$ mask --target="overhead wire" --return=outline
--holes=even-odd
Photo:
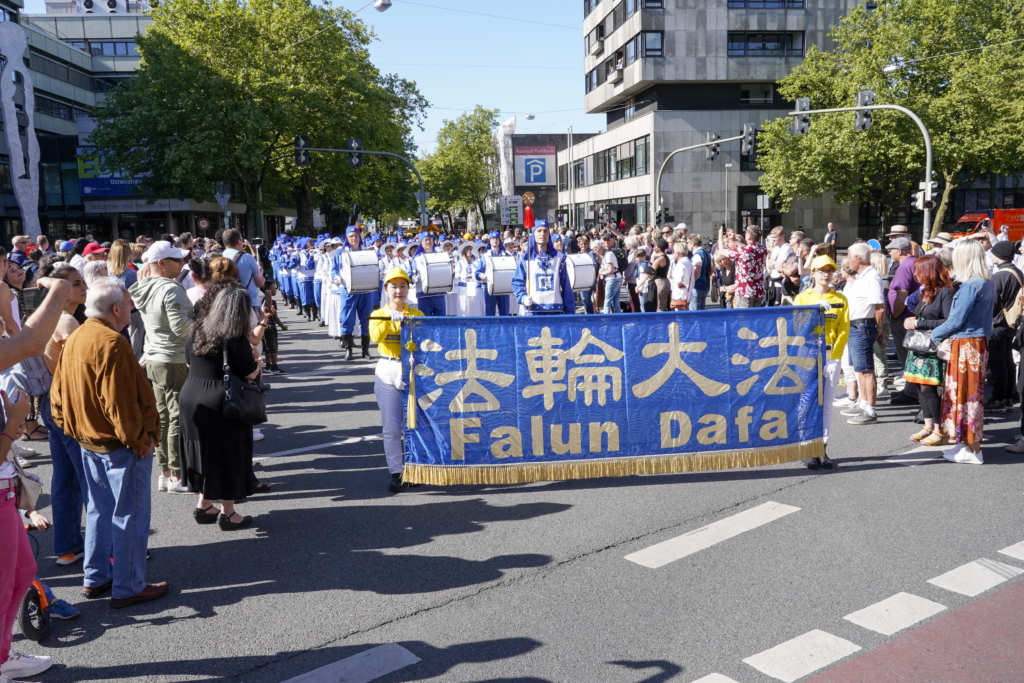
[[[400,2],[403,4],[412,5],[435,9],[500,19],[508,21],[514,21],[533,24],[567,29],[575,31],[581,31],[580,26],[572,26],[555,24],[522,18],[502,16],[479,12],[414,2],[410,0],[394,0],[394,2]]]

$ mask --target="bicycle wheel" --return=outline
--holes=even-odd
[[[50,632],[50,615],[42,609],[39,593],[35,585],[31,585],[27,592],[21,606],[18,618],[19,625],[26,638],[35,642],[41,642]]]

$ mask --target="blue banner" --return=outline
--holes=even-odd
[[[824,344],[818,307],[785,307],[714,311],[602,315],[467,318],[449,317],[412,317],[403,328],[404,363],[408,382],[405,479],[415,483],[511,483],[540,480],[704,470],[779,463],[823,455],[823,426],[819,377]]]

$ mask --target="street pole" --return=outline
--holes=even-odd
[[[575,229],[575,207],[574,202],[573,143],[573,128],[570,126],[568,130],[568,173],[567,173],[569,189],[569,215],[567,219],[567,223],[571,228]]]
[[[724,224],[726,228],[731,221],[731,213],[729,205],[729,172],[733,165],[730,162],[724,165],[726,170],[725,185],[725,209]]]
[[[740,135],[733,137],[710,141],[677,149],[670,153],[666,158],[661,166],[657,176],[655,190],[657,206],[657,211],[659,214],[663,207],[662,204],[661,189],[662,177],[669,162],[675,155],[682,152],[705,148],[714,145],[733,141],[740,140],[744,137]]]
[[[871,105],[869,106],[825,109],[796,112],[790,112],[788,116],[872,110],[896,110],[908,115],[918,126],[922,134],[925,143],[926,159],[925,182],[928,186],[925,191],[930,192],[933,169],[933,155],[931,137],[926,127],[918,115],[912,111],[904,107],[896,105]],[[924,210],[924,218],[923,241],[930,238],[932,209],[926,204]]]
[[[421,227],[425,229],[428,221],[428,216],[426,206],[426,201],[430,194],[425,191],[422,178],[415,166],[409,159],[401,155],[393,153],[380,151],[370,151],[361,149],[356,151],[360,154],[368,154],[394,157],[404,162],[412,171],[418,179],[420,191],[413,194],[416,196],[419,206]],[[304,147],[303,150],[312,151],[338,153],[344,153],[348,154],[357,150],[347,149],[319,148]]]

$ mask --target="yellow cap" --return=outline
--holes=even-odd
[[[811,266],[811,270],[818,270],[827,268],[831,268],[836,271],[838,268],[836,264],[832,258],[826,255],[819,255],[812,260]]]
[[[468,232],[464,234],[464,239],[467,240],[472,240],[472,234]]]
[[[402,279],[411,284],[411,280],[408,274],[402,268],[392,268],[387,273],[384,279],[385,283],[390,282],[396,279]]]

